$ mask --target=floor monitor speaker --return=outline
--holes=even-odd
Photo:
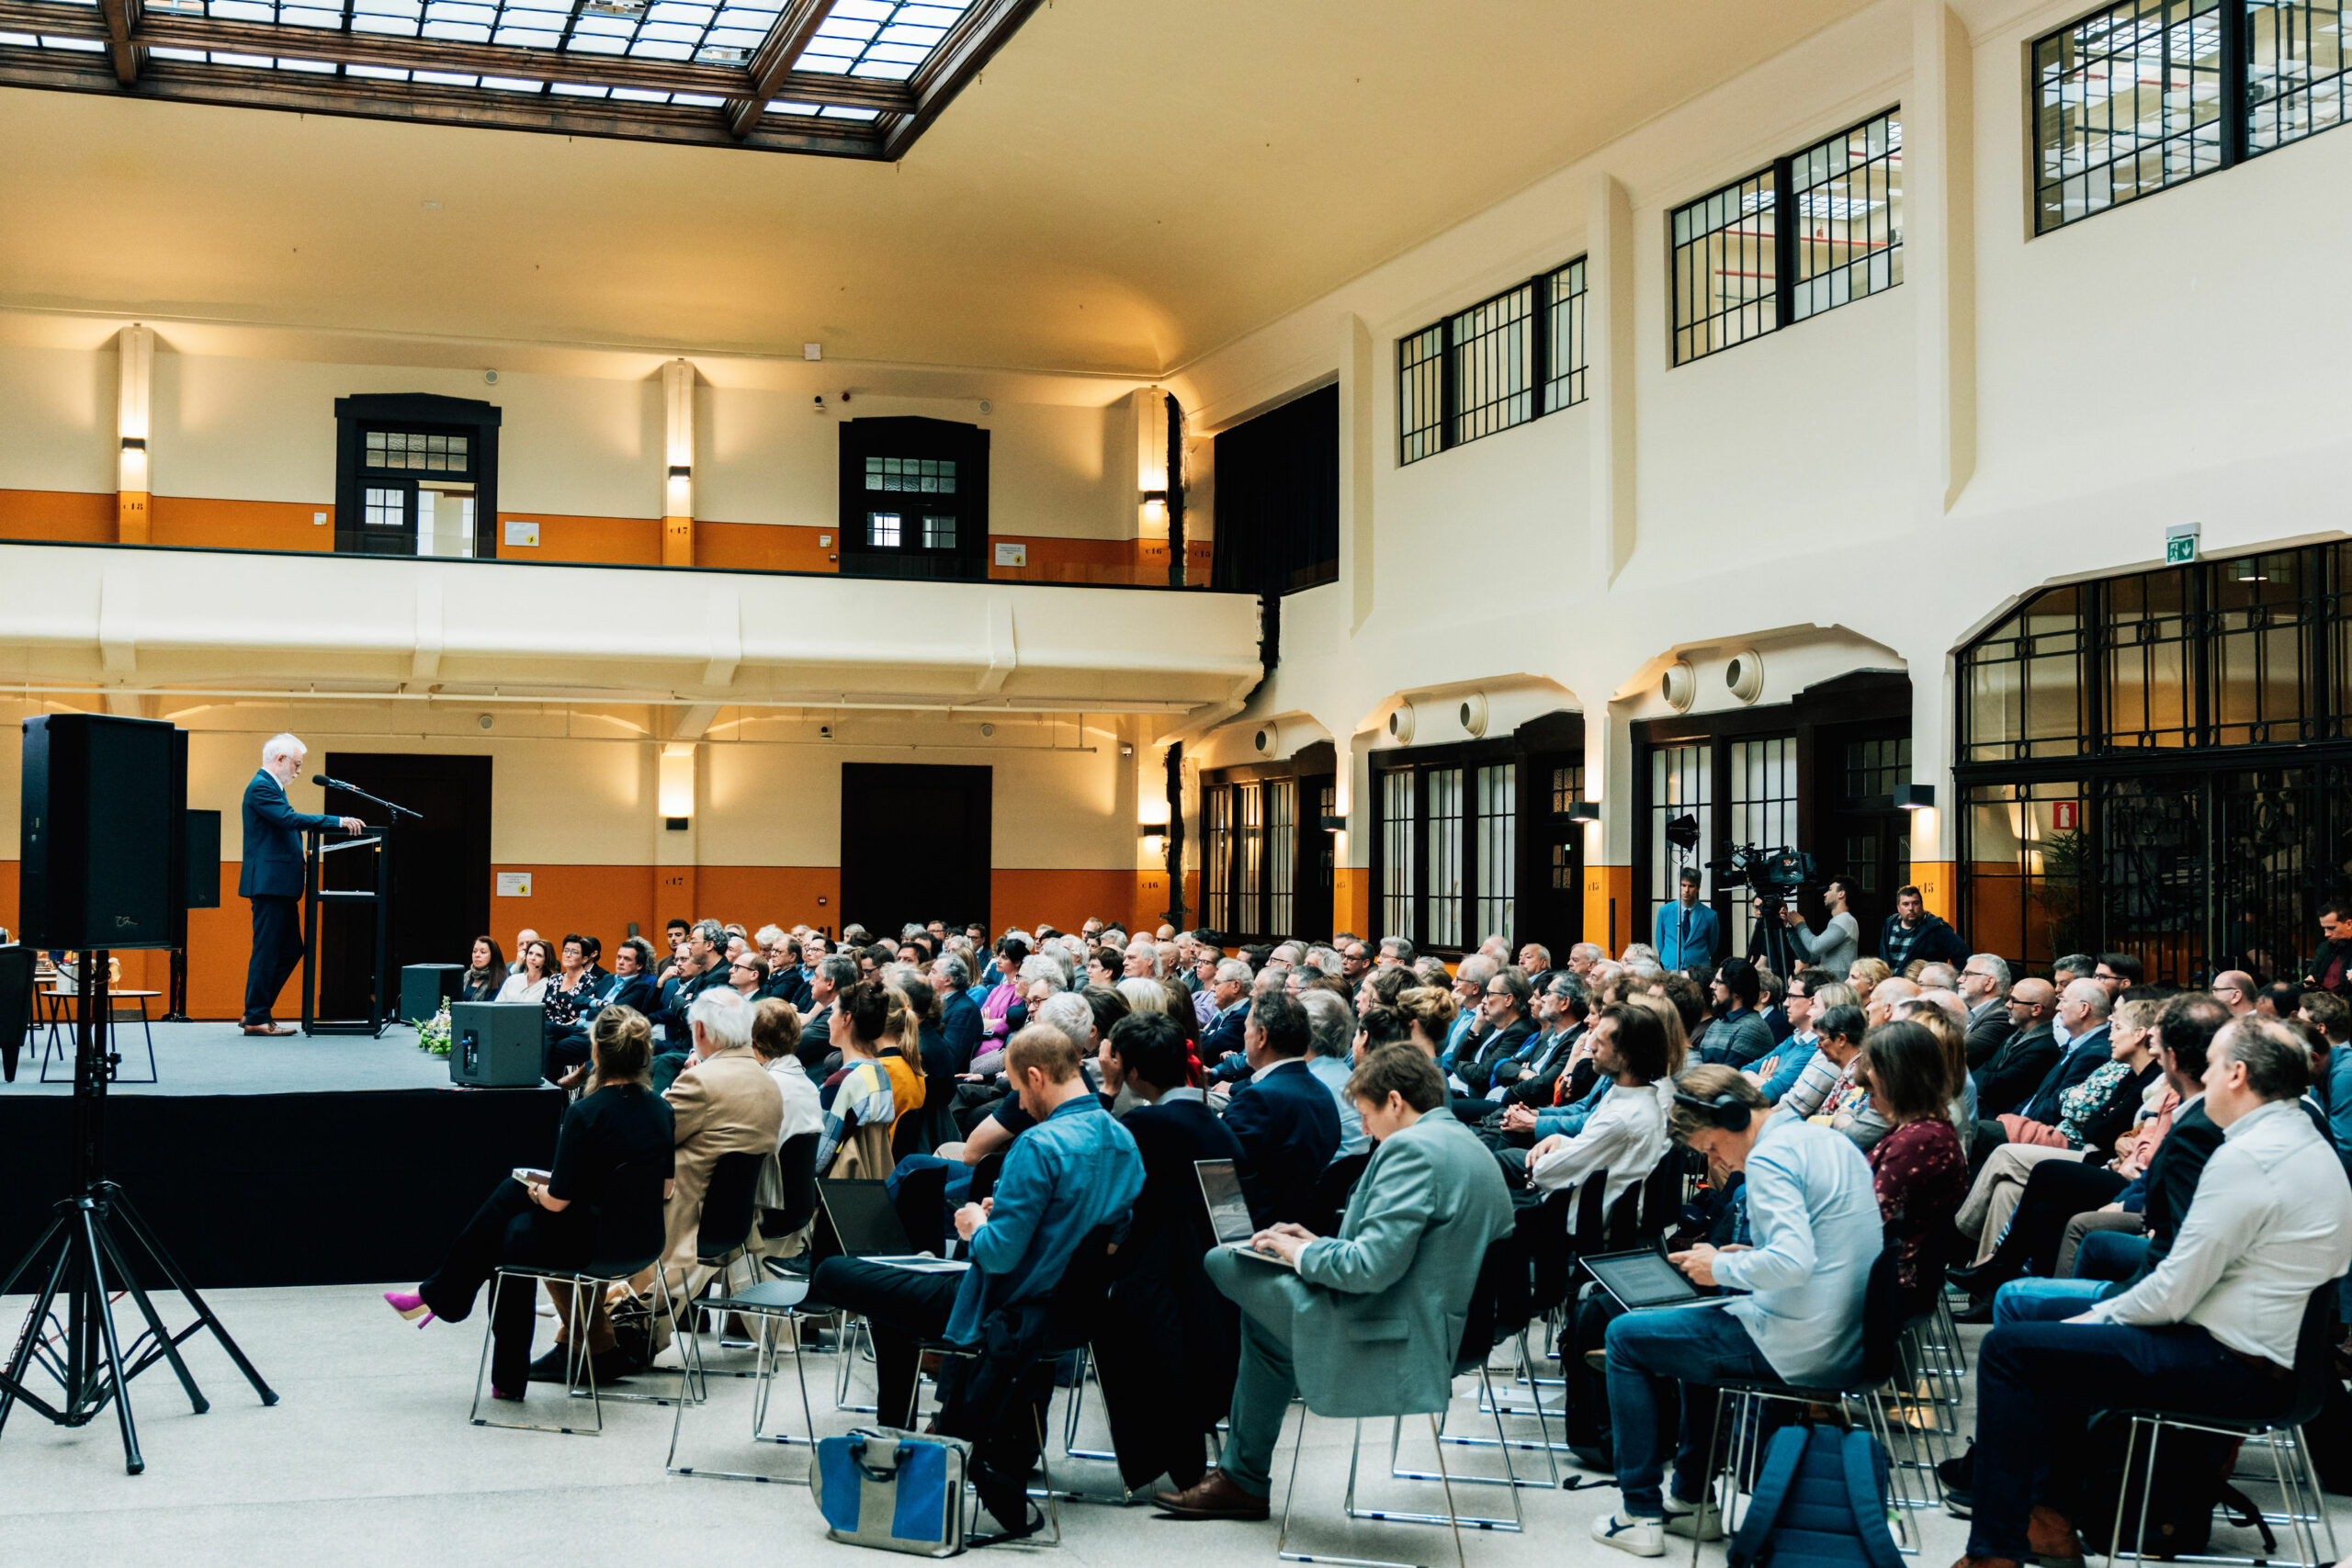
[[[453,1083],[473,1087],[535,1087],[542,1081],[543,1009],[537,1004],[459,1002],[451,1004],[450,1076]]]

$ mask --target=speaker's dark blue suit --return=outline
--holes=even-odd
[[[299,813],[291,808],[282,786],[266,768],[250,781],[242,801],[243,854],[238,893],[251,901],[253,937],[243,1019],[248,1026],[268,1021],[277,995],[303,953],[297,902],[304,889],[303,831],[338,828],[339,818]]]
[[[1224,1112],[1224,1123],[1239,1143],[1246,1157],[1239,1175],[1254,1224],[1262,1228],[1282,1221],[1295,1221],[1310,1212],[1315,1183],[1336,1152],[1341,1136],[1337,1103],[1329,1089],[1310,1074],[1303,1058],[1284,1062],[1259,1079],[1244,1082],[1235,1089]]]

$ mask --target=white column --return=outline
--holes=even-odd
[[[1362,628],[1373,610],[1374,583],[1374,476],[1381,448],[1375,423],[1379,364],[1367,324],[1354,313],[1342,313],[1340,321],[1340,581],[1348,585],[1351,634]]]
[[[1965,26],[1943,0],[1913,0],[1913,82],[1902,110],[1905,286],[1915,300],[1918,474],[1914,514],[1919,522],[1937,523],[1947,513],[1970,479],[1975,457],[1975,411],[1973,139],[1973,59]]]
[[[662,387],[665,411],[665,467],[662,564],[668,567],[695,565],[693,467],[695,449],[694,410],[695,371],[687,360],[676,359],[662,367]]]
[[[1596,175],[1590,193],[1586,279],[1587,377],[1591,422],[1589,449],[1591,584],[1594,589],[1605,588],[1628,561],[1634,547],[1636,520],[1634,289],[1634,228],[1630,197],[1623,183],[1604,172]]]
[[[119,333],[118,458],[118,543],[145,544],[151,541],[150,415],[154,332],[136,323]]]

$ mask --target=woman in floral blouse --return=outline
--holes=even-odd
[[[1870,1031],[1856,1066],[1856,1081],[1867,1089],[1871,1108],[1892,1127],[1868,1152],[1889,1247],[1898,1250],[1897,1272],[1906,1316],[1928,1311],[1942,1283],[1953,1219],[1968,1190],[1967,1161],[1947,1113],[1955,1088],[1944,1050],[1935,1035],[1917,1022],[1901,1020]]]

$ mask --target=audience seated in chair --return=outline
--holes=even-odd
[[[796,1136],[821,1134],[824,1117],[820,1093],[794,1053],[801,1032],[798,1013],[790,1004],[771,997],[760,999],[752,1009],[752,1050],[776,1087],[782,1111],[775,1150]],[[785,1207],[786,1198],[782,1171],[773,1157],[764,1169],[755,1201],[763,1213]],[[792,1256],[799,1250],[797,1236],[763,1235],[761,1251],[767,1257]]]
[[[1243,1038],[1250,1077],[1236,1088],[1224,1111],[1225,1122],[1241,1145],[1246,1157],[1239,1175],[1254,1224],[1261,1229],[1307,1213],[1315,1179],[1336,1155],[1340,1138],[1340,1122],[1331,1096],[1308,1069],[1304,1058],[1312,1040],[1306,1014],[1299,1001],[1277,991],[1262,991],[1250,1005]]]
[[[494,1000],[508,976],[506,960],[497,942],[487,934],[476,938],[470,950],[469,965],[462,972],[457,1001],[487,1002]]]
[[[960,1275],[918,1272],[861,1258],[836,1257],[821,1262],[811,1276],[812,1296],[865,1317],[873,1333],[881,1418],[888,1425],[904,1425],[916,1399],[918,1342],[933,1337],[986,1353],[978,1359],[950,1358],[941,1366],[939,1430],[976,1443],[972,1477],[983,1505],[1010,1534],[1033,1529],[1024,1487],[1038,1451],[1033,1410],[1050,1391],[1050,1368],[1041,1368],[1015,1392],[983,1364],[987,1357],[1019,1357],[1025,1338],[1043,1329],[1044,1306],[1080,1240],[1102,1226],[1122,1230],[1143,1187],[1143,1167],[1134,1138],[1104,1111],[1080,1072],[1079,1052],[1066,1033],[1035,1026],[1013,1037],[1007,1051],[1008,1070],[1034,1126],[1013,1144],[990,1199],[957,1210],[955,1230],[969,1246],[972,1268]]]
[[[1869,1094],[1872,1108],[1892,1129],[1873,1145],[1868,1156],[1884,1229],[1884,1246],[1898,1250],[1897,1279],[1906,1319],[1932,1309],[1949,1261],[1952,1220],[1967,1192],[1967,1161],[1949,1115],[1955,1066],[1941,1042],[1920,1023],[1899,1020],[1869,1032],[1855,1075]]]
[[[923,1104],[924,1083],[918,1066],[899,1050],[897,1036],[906,1021],[905,998],[876,979],[852,983],[831,1010],[829,1030],[842,1064],[821,1087],[824,1117],[816,1168],[834,1179],[855,1176],[877,1180],[887,1176],[895,1165],[891,1141],[898,1119]]]
[[[1672,1012],[1660,998],[1644,997],[1601,1010],[1589,1024],[1587,1035],[1597,1067],[1610,1084],[1605,1096],[1577,1133],[1550,1134],[1527,1151],[1525,1161],[1529,1184],[1543,1193],[1579,1187],[1588,1177],[1598,1175],[1605,1181],[1601,1201],[1604,1211],[1624,1191],[1645,1179],[1668,1151],[1667,1111],[1673,1092],[1666,1018]]]
[[[1600,1543],[1640,1556],[1661,1556],[1668,1532],[1713,1539],[1720,1529],[1709,1504],[1705,1466],[1713,1424],[1710,1387],[1731,1382],[1775,1382],[1810,1388],[1841,1388],[1860,1374],[1861,1304],[1870,1269],[1882,1248],[1883,1224],[1867,1162],[1850,1138],[1797,1117],[1767,1113],[1760,1090],[1733,1066],[1702,1064],[1676,1079],[1670,1134],[1723,1170],[1743,1172],[1751,1248],[1723,1249],[1702,1243],[1672,1257],[1695,1283],[1751,1292],[1724,1307],[1629,1313],[1610,1323],[1605,1340],[1608,1393],[1622,1506],[1594,1520],[1590,1534]],[[1682,1382],[1681,1429],[1671,1495],[1662,1489],[1659,1384]]]
[[[2280,1414],[2293,1401],[2300,1332],[2310,1298],[2352,1265],[2352,1187],[2331,1144],[2298,1102],[2310,1084],[2309,1055],[2302,1038],[2280,1023],[2250,1016],[2233,1020],[2214,1036],[2205,1066],[2203,1111],[2222,1132],[2222,1144],[2205,1163],[2177,1235],[2159,1264],[2117,1292],[2047,1298],[2038,1321],[1998,1322],[1981,1344],[1972,1524],[1965,1564],[2013,1565],[2037,1556],[2046,1562],[2083,1555],[2074,1523],[2086,1431],[2095,1409],[2153,1408],[2243,1420]]]
[[[1389,1046],[1375,1054],[1352,1075],[1349,1089],[1375,1146],[1335,1237],[1317,1237],[1296,1224],[1278,1223],[1253,1236],[1251,1250],[1273,1254],[1282,1263],[1222,1248],[1208,1253],[1205,1267],[1212,1283],[1241,1308],[1242,1351],[1221,1462],[1196,1485],[1156,1496],[1161,1509],[1188,1517],[1266,1518],[1273,1453],[1294,1393],[1316,1414],[1337,1417],[1442,1411],[1447,1407],[1465,1305],[1490,1246],[1511,1230],[1511,1201],[1492,1158],[1472,1133],[1447,1111],[1451,1092],[1433,1061],[1410,1046]]]
[[[540,1004],[554,976],[556,961],[553,949],[543,940],[534,937],[519,949],[516,967],[506,978],[493,999],[502,1003]]]
[[[1181,1490],[1198,1483],[1206,1466],[1204,1439],[1227,1412],[1238,1355],[1238,1325],[1234,1305],[1212,1285],[1202,1260],[1215,1244],[1196,1161],[1242,1159],[1240,1145],[1207,1106],[1202,1089],[1185,1086],[1191,1061],[1179,1021],[1168,1014],[1135,1013],[1116,1023],[1101,1049],[1105,1086],[1124,1088],[1137,1101],[1122,1121],[1138,1148],[1144,1177],[1130,1231],[1116,1259],[1111,1302],[1116,1317],[1093,1347],[1121,1472],[1131,1488],[1167,1474]]]
[[[719,986],[705,988],[688,1010],[694,1055],[664,1094],[673,1111],[676,1147],[675,1189],[666,1208],[663,1266],[671,1270],[670,1296],[680,1301],[698,1291],[708,1277],[696,1254],[703,1197],[720,1155],[745,1151],[771,1156],[780,1145],[783,1105],[775,1082],[752,1050],[753,1005],[734,989]],[[650,1279],[640,1282],[640,1294],[650,1288]]]
[[[580,1268],[598,1260],[599,1222],[617,1222],[673,1195],[677,1183],[667,1175],[675,1141],[672,1107],[651,1090],[645,1075],[652,1043],[649,1021],[632,1010],[616,1007],[601,1014],[592,1033],[592,1073],[587,1092],[566,1110],[550,1173],[544,1183],[503,1179],[457,1238],[442,1266],[413,1292],[387,1292],[387,1301],[410,1321],[462,1321],[470,1314],[476,1296],[501,1263]],[[526,1381],[565,1382],[569,1370],[560,1331],[557,1347],[535,1363],[530,1357],[537,1293],[516,1280],[499,1292],[493,1307],[491,1382],[496,1399],[520,1400]],[[591,1325],[587,1348],[599,1384],[638,1370],[620,1359],[609,1323],[600,1311]],[[665,1173],[658,1192],[616,1190],[615,1176],[624,1167]],[[562,1322],[570,1292],[551,1285]]]

